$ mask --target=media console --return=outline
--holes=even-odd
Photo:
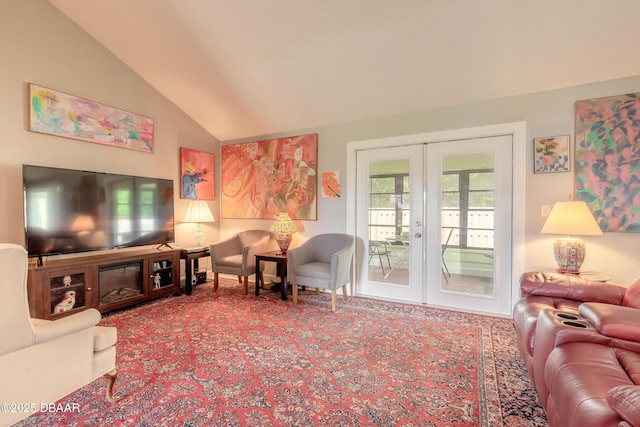
[[[30,266],[28,274],[28,295],[31,317],[52,320],[90,308],[95,308],[103,313],[148,301],[171,294],[180,294],[180,250],[157,248],[147,249],[119,250],[105,254],[95,254],[49,261],[41,265]]]

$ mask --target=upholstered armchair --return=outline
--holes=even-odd
[[[337,288],[342,288],[344,299],[348,300],[346,286],[350,281],[351,264],[353,256],[355,243],[354,237],[346,234],[322,234],[311,237],[299,247],[287,250],[288,276],[292,285],[293,303],[297,305],[298,293],[298,286],[303,286],[331,290],[332,298],[332,311],[336,311]]]
[[[214,273],[214,293],[218,287],[219,273],[226,274],[237,275],[239,282],[243,284],[245,296],[248,292],[248,276],[255,274],[255,255],[268,251],[272,240],[274,237],[272,232],[261,230],[249,230],[238,233],[230,238],[220,242],[210,245],[210,251],[212,266],[212,270]],[[263,284],[262,268],[260,272],[260,277],[256,277],[256,281],[260,280]]]
[[[10,425],[40,410],[41,403],[52,403],[104,375],[108,375],[110,380],[107,386],[107,399],[115,402],[112,392],[117,375],[115,362],[116,358],[115,344],[117,339],[116,328],[95,326],[102,320],[98,310],[90,309],[53,321],[31,318],[27,298],[27,253],[21,246],[10,244],[0,244],[0,288],[3,304],[0,314],[0,390],[0,404],[16,404],[17,413],[10,410],[0,411],[0,426]]]

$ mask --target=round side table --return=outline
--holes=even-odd
[[[603,283],[608,281],[611,280],[611,276],[595,271],[587,271],[585,272],[580,272],[579,277],[589,280],[599,282],[603,282]]]

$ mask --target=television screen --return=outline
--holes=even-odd
[[[166,243],[174,241],[173,180],[122,175],[27,165],[23,165],[24,204],[26,247],[30,256],[38,256]]]

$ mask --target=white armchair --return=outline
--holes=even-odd
[[[300,246],[287,251],[288,274],[292,287],[293,304],[297,304],[298,292],[298,286],[304,286],[331,290],[332,296],[332,311],[336,311],[337,288],[342,288],[344,299],[348,299],[346,286],[350,281],[351,264],[353,256],[355,243],[354,237],[346,234],[320,234],[312,237]]]
[[[268,251],[271,241],[275,238],[272,232],[261,230],[247,230],[239,233],[223,241],[210,245],[210,251],[212,266],[212,270],[214,273],[214,292],[218,289],[219,273],[237,275],[240,283],[243,283],[244,294],[248,294],[248,276],[255,274],[255,255]],[[255,278],[256,281],[263,281],[261,269],[260,276]]]
[[[40,410],[40,404],[52,403],[103,375],[111,377],[107,386],[107,398],[111,401],[116,401],[112,394],[113,386],[117,376],[115,361],[116,354],[115,345],[117,337],[115,328],[94,326],[100,322],[101,316],[97,310],[89,309],[55,321],[30,318],[27,295],[27,252],[20,246],[12,244],[0,244],[0,290],[4,304],[0,313],[0,385],[0,403],[21,405],[22,412],[0,411],[0,426],[8,426]]]

